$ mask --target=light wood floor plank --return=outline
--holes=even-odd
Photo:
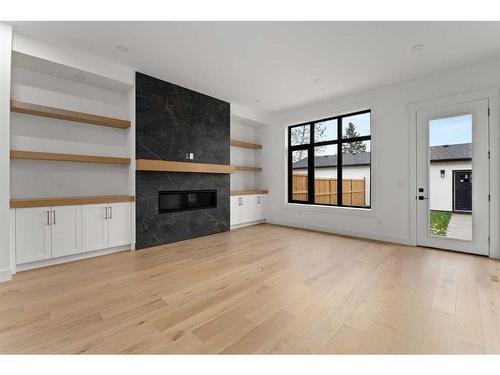
[[[19,273],[9,282],[0,284],[0,353],[322,353],[465,353],[500,353],[500,262],[477,256],[377,242],[267,224],[263,224],[219,234],[138,251],[113,254]]]

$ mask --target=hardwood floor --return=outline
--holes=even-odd
[[[0,284],[0,353],[500,353],[500,262],[483,257],[348,238],[322,233],[265,224],[216,235],[134,252],[126,252],[19,273],[11,282]]]

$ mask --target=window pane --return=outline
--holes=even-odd
[[[428,170],[429,192],[429,235],[471,241],[473,236],[472,194],[473,184],[472,157],[472,114],[466,114],[452,117],[429,120],[429,159]]]
[[[337,145],[328,145],[326,146],[319,146],[314,148],[315,156],[315,203],[337,205]]]
[[[370,145],[370,141],[357,141],[342,144],[342,205],[349,206],[366,207],[370,206],[370,166],[371,162]]]
[[[314,124],[314,142],[321,142],[326,141],[337,140],[337,119],[320,122]]]
[[[346,117],[342,118],[342,128],[343,138],[351,138],[370,135],[370,112],[362,114]]]
[[[308,201],[308,150],[298,150],[292,152],[292,200],[301,201]]]
[[[300,125],[302,126],[297,126],[290,128],[291,136],[291,145],[293,146],[298,145],[309,144],[310,142],[310,125]]]

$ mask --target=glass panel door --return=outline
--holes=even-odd
[[[455,116],[428,120],[429,132],[428,160],[429,202],[429,235],[440,237],[472,241],[472,189],[473,185],[472,170],[472,126],[473,122],[472,113]]]
[[[488,200],[489,188],[488,139],[488,101],[485,99],[424,110],[417,112],[417,244],[420,245],[487,255],[489,251],[488,239],[489,233],[489,204]]]

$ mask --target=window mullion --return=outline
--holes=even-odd
[[[337,147],[337,205],[342,206],[342,149],[342,117],[339,117],[337,121],[337,136],[338,140]]]
[[[311,123],[310,128],[310,143],[308,148],[309,152],[308,159],[308,201],[311,205],[314,203],[315,191],[315,174],[314,167],[315,169],[314,142],[314,123]]]

